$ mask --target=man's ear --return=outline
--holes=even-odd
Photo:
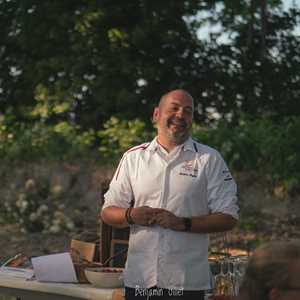
[[[157,121],[159,113],[159,108],[157,107],[156,106],[153,113],[152,122],[155,123]]]
[[[280,294],[281,294],[280,291],[276,288],[272,288],[269,292],[268,296],[268,300],[279,300],[281,299]]]

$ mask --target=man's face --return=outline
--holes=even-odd
[[[182,144],[190,135],[192,126],[193,116],[193,101],[191,97],[187,94],[181,91],[173,91],[167,95],[165,99],[163,99],[158,107],[154,110],[153,118],[157,126],[158,132],[158,137],[162,137],[172,142],[177,145]]]

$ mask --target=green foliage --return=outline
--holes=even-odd
[[[270,118],[264,118],[255,120],[245,117],[240,122],[237,126],[233,127],[227,123],[221,122],[217,128],[211,129],[205,129],[199,126],[194,128],[194,136],[205,143],[213,146],[221,152],[229,165],[233,170],[242,171],[254,171],[268,178],[273,185],[283,184],[287,191],[292,191],[300,187],[300,146],[299,142],[300,138],[300,117],[283,118],[280,122],[275,122]]]
[[[104,124],[104,129],[96,132],[94,129],[82,130],[79,125],[75,126],[65,121],[58,122],[53,125],[47,124],[44,122],[35,122],[30,126],[23,123],[16,123],[13,125],[5,116],[0,123],[0,153],[2,161],[31,161],[43,159],[56,160],[65,160],[75,158],[87,159],[96,158],[100,160],[110,158],[111,161],[119,158],[122,153],[133,146],[149,140],[153,138],[155,132],[150,132],[146,130],[146,124],[138,119],[127,121],[113,117]]]
[[[267,7],[262,7],[267,1],[191,1],[107,1],[85,0],[63,1],[58,0],[46,1],[27,0],[23,1],[0,1],[0,111],[6,114],[9,109],[18,122],[29,123],[45,120],[51,124],[61,121],[69,122],[71,116],[74,123],[82,128],[98,130],[112,116],[128,120],[137,117],[147,123],[154,106],[162,94],[173,88],[185,88],[197,99],[201,100],[195,119],[210,122],[207,109],[213,107],[225,118],[229,114],[237,121],[243,112],[258,117],[263,112],[271,112],[275,118],[298,115],[300,52],[300,38],[292,32],[299,21],[300,12],[297,6],[287,11],[282,11],[282,1],[268,1]],[[199,31],[209,24],[214,29],[207,39],[198,36]]]
[[[101,145],[99,149],[103,156],[108,158],[115,159],[121,157],[119,156],[133,146],[148,141],[153,138],[154,134],[155,133],[147,132],[145,123],[137,119],[129,121],[121,120],[115,117],[111,117],[104,125],[104,130],[98,132],[98,134],[101,139]]]
[[[33,123],[31,127],[22,123],[14,123],[14,118],[8,114],[0,118],[0,147],[1,163],[9,165],[9,161],[30,161],[42,159],[61,160],[84,158],[100,161],[114,162],[120,158],[121,154],[133,146],[151,140],[154,136],[154,131],[148,129],[143,121],[136,119],[128,121],[113,117],[104,124],[104,129],[99,131],[85,130],[64,121],[51,125],[44,122]],[[275,122],[270,118],[254,119],[244,116],[235,127],[230,123],[221,122],[215,127],[202,126],[196,123],[193,127],[193,137],[200,142],[212,146],[221,152],[232,171],[253,171],[267,178],[273,186],[281,185],[290,193],[300,189],[300,117],[283,118],[280,122]],[[24,231],[53,231],[68,230],[72,228],[72,222],[64,215],[62,203],[63,197],[59,187],[54,187],[45,181],[38,183],[29,178],[24,186],[15,190],[14,201],[10,202],[5,201],[0,210],[0,222],[10,221],[19,223]],[[254,229],[255,225],[254,219],[247,219],[242,225],[244,229]]]
[[[106,121],[113,115],[127,119],[132,119],[138,115],[141,119],[146,120],[162,93],[174,86],[182,86],[182,82],[186,82],[191,69],[195,69],[193,55],[186,53],[195,53],[198,41],[193,32],[189,30],[183,16],[196,14],[199,5],[190,3],[186,5],[174,3],[169,0],[154,4],[147,1],[104,1],[86,0],[62,1],[58,0],[37,2],[33,0],[26,1],[0,1],[0,33],[1,37],[0,48],[0,112],[11,109],[17,120],[31,123],[33,118],[38,122],[42,119],[54,123],[58,120],[68,122],[71,113],[75,123],[83,128],[99,130]],[[134,110],[127,108],[135,106]]]
[[[239,228],[241,228],[243,230],[250,231],[254,231],[258,229],[258,220],[257,216],[243,216],[239,222]]]
[[[38,119],[46,120],[56,115],[61,115],[69,111],[73,101],[72,97],[66,95],[64,91],[64,87],[60,86],[56,84],[53,91],[48,88],[42,84],[38,84],[35,90],[35,96],[36,104],[34,108],[30,111],[30,115]]]
[[[0,123],[0,153],[2,161],[9,160],[36,160],[40,159],[63,160],[75,158],[95,158],[99,161],[113,161],[119,158],[121,154],[133,146],[150,140],[156,135],[154,131],[147,129],[145,122],[138,119],[128,121],[113,117],[103,125],[104,129],[96,131],[92,129],[84,130],[65,121],[58,122],[52,126],[43,122],[33,123],[31,127],[22,123],[12,123],[13,118],[2,116]],[[275,122],[270,118],[254,119],[244,116],[235,127],[230,123],[221,121],[216,127],[201,126],[194,123],[193,130],[193,135],[196,140],[214,147],[219,150],[232,170],[239,171],[254,171],[266,177],[272,185],[283,185],[287,191],[294,191],[300,187],[300,117],[283,118],[280,122]]]
[[[96,155],[95,145],[96,139],[96,134],[93,129],[83,130],[79,126],[75,126],[65,121],[59,122],[54,125],[48,125],[43,122],[36,122],[30,125],[29,124],[19,123],[12,124],[4,118],[0,124],[0,153],[2,161],[32,161],[41,159],[58,160],[62,160],[76,158],[84,159],[88,153],[91,158],[91,154]]]

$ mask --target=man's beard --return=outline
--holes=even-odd
[[[189,137],[191,133],[192,126],[187,123],[184,119],[182,119],[175,117],[170,117],[167,121],[166,123],[167,131],[168,136],[172,142],[177,145],[183,144]],[[179,129],[175,131],[173,131],[169,128],[173,125],[175,125],[180,128]]]

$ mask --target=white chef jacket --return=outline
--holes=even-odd
[[[113,206],[128,208],[133,200],[133,207],[147,206],[165,209],[180,217],[189,217],[207,215],[213,213],[223,213],[238,218],[238,211],[236,191],[236,185],[221,155],[215,150],[205,145],[196,142],[190,137],[170,159],[166,160],[158,151],[159,147],[156,138],[150,143],[142,144],[131,149],[124,154],[112,180],[108,191],[104,196],[105,200],[103,208]],[[151,226],[132,225],[130,229],[129,248],[124,274],[125,286],[146,288],[157,286],[161,288],[170,288],[190,290],[204,290],[210,288],[208,256],[208,234],[204,234],[178,231],[163,228],[157,225]]]

